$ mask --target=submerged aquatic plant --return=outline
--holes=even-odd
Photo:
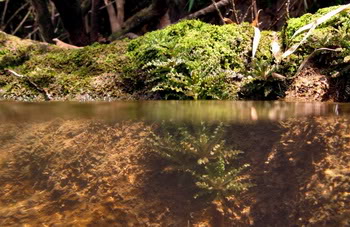
[[[168,165],[167,170],[176,171],[183,173],[189,173],[192,177],[196,185],[201,190],[194,196],[208,196],[213,200],[221,200],[228,196],[247,190],[251,185],[242,175],[242,171],[248,167],[248,164],[240,164],[237,160],[243,151],[233,149],[227,146],[223,138],[224,132],[224,126],[222,123],[217,126],[211,126],[202,122],[198,129],[187,126],[180,126],[168,125],[161,128],[158,135],[154,133],[150,139],[152,150],[167,161]]]

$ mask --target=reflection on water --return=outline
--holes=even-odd
[[[248,122],[252,120],[283,120],[292,117],[346,115],[350,113],[350,105],[346,104],[304,103],[282,102],[277,101],[273,102],[241,101],[242,102],[222,101],[136,101],[129,102],[102,103],[67,103],[63,102],[51,103],[12,103],[0,102],[0,121],[4,121],[13,120],[17,121],[28,120],[40,120],[53,119],[58,117],[65,118],[91,118],[116,121],[125,120],[167,120],[171,119],[181,121],[217,121]]]
[[[226,226],[349,226],[350,198],[350,128],[349,124],[350,108],[349,104],[208,101],[191,102],[146,101],[142,102],[89,103],[0,103],[0,226],[219,226],[209,198],[202,197],[193,198],[204,190],[210,194],[218,195],[232,184],[230,173],[237,166],[247,166],[232,179],[255,185],[247,190],[238,190],[239,194],[229,193],[225,204],[219,207],[224,217],[220,222]],[[163,158],[151,150],[151,140],[160,150],[165,150]],[[180,169],[190,171],[198,185],[181,174]],[[231,152],[242,151],[237,163]],[[212,194],[215,184],[219,186]],[[173,166],[167,161],[172,160]]]

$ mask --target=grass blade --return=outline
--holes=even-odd
[[[325,22],[337,14],[345,10],[350,9],[350,4],[347,4],[342,6],[330,12],[319,18],[313,22],[306,25],[296,31],[292,37],[292,38],[304,31],[309,30],[308,32],[299,43],[295,44],[286,51],[282,56],[282,58],[285,58],[295,52],[297,48],[301,45],[306,42],[307,39],[312,33],[316,28],[319,25]]]
[[[254,58],[259,44],[261,37],[261,33],[259,29],[260,28],[254,27],[254,37],[253,41],[252,54],[252,58]]]
[[[313,22],[306,25],[300,28],[293,34],[292,38],[293,38],[299,34],[305,31],[310,29],[314,26],[316,26],[316,27],[321,24],[325,22],[330,19],[330,18],[343,11],[347,9],[350,9],[350,4],[345,5],[341,6],[334,10],[329,12],[323,16],[319,18]]]

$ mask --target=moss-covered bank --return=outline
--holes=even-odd
[[[0,33],[0,95],[2,99],[11,99],[25,101],[40,101],[45,99],[56,100],[77,100],[81,101],[98,100],[130,99],[130,95],[124,92],[121,88],[121,76],[124,72],[123,67],[128,64],[128,59],[126,56],[126,50],[127,42],[121,41],[107,45],[95,44],[84,48],[76,49],[64,49],[52,45],[35,42],[28,40],[21,40],[15,37]]]
[[[298,96],[304,89],[295,89],[298,77],[310,77],[316,84],[311,84],[307,90],[313,89],[321,93],[320,100],[334,99],[340,101],[348,101],[350,96],[346,91],[350,89],[349,71],[350,47],[350,17],[348,12],[344,11],[316,28],[312,35],[291,55],[281,60],[275,58],[271,51],[271,44],[274,39],[285,50],[302,40],[306,32],[294,37],[293,32],[337,7],[320,9],[315,15],[308,14],[298,18],[290,19],[282,32],[263,31],[256,55],[252,58],[252,46],[254,35],[254,28],[248,24],[216,26],[197,21],[184,21],[161,30],[149,33],[133,41],[119,41],[106,45],[97,44],[79,49],[61,49],[55,46],[24,40],[1,33],[0,38],[0,98],[16,100],[106,100],[129,99],[272,99],[283,98],[290,87],[300,93],[287,92],[288,96]],[[323,79],[317,80],[304,71],[313,72]],[[317,86],[320,81],[326,81],[327,86]],[[25,76],[20,77],[14,73]],[[308,95],[311,100],[313,95]]]

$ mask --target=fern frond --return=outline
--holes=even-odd
[[[154,151],[169,162],[169,169],[179,171],[184,173],[188,173],[193,177],[196,184],[202,191],[201,193],[215,197],[219,197],[223,195],[229,195],[233,193],[238,193],[247,189],[251,186],[245,177],[240,176],[243,171],[250,166],[248,164],[242,165],[235,164],[235,160],[244,152],[237,150],[229,149],[223,139],[225,128],[221,122],[218,126],[211,126],[202,122],[197,131],[188,127],[172,127],[169,131],[160,133],[160,135],[152,134],[151,145]]]

